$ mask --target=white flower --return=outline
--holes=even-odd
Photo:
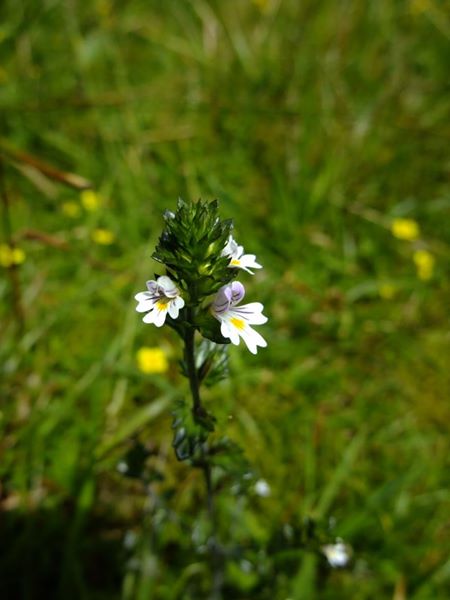
[[[167,313],[174,319],[178,317],[179,311],[185,304],[183,298],[179,295],[179,291],[174,282],[168,276],[160,276],[156,281],[152,280],[146,283],[148,291],[137,293],[135,299],[139,302],[135,310],[140,313],[147,312],[142,321],[148,323],[152,323],[159,328],[164,324]]]
[[[271,489],[269,485],[266,480],[262,479],[259,479],[255,484],[254,488],[255,492],[258,496],[263,497],[265,498],[270,496],[271,494]]]
[[[345,567],[348,563],[350,559],[350,548],[339,539],[335,544],[328,544],[322,547],[322,550],[329,563],[331,567],[336,568],[340,568]]]
[[[230,236],[227,243],[221,253],[222,256],[228,256],[230,259],[229,268],[240,268],[251,274],[255,274],[249,269],[252,268],[260,269],[262,266],[256,262],[256,257],[252,254],[244,254],[244,247],[238,245],[231,235]]]
[[[261,335],[249,326],[266,323],[268,319],[262,314],[263,306],[261,303],[252,303],[241,306],[237,306],[239,302],[243,299],[245,292],[244,286],[239,282],[234,282],[224,286],[219,290],[213,303],[211,309],[213,316],[221,322],[221,332],[224,337],[229,339],[234,345],[238,345],[241,336],[251,353],[256,354],[258,346],[262,347],[266,347],[267,343]]]

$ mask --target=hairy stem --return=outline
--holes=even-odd
[[[221,552],[217,542],[217,526],[214,493],[211,474],[212,469],[209,459],[208,447],[206,443],[202,445],[202,455],[201,466],[204,476],[207,494],[207,509],[211,527],[211,534],[208,544],[210,552],[213,582],[210,596],[210,600],[221,600],[222,597],[221,590],[223,582],[223,569]],[[198,374],[195,362],[195,329],[188,329],[185,335],[185,359],[193,403],[192,411],[195,420],[199,420],[207,414],[201,402],[200,389]],[[192,324],[193,318],[193,314],[192,309],[188,309],[188,322]]]
[[[195,331],[193,328],[189,328],[186,332],[185,337],[185,358],[193,404],[193,412],[194,418],[201,417],[204,411],[201,401],[200,395],[198,375],[195,363],[195,348],[194,341]],[[190,322],[191,322],[191,315],[187,315]]]

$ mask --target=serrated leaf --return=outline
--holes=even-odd
[[[203,339],[199,345],[196,355],[196,360],[199,380],[209,387],[227,378],[229,374],[228,357],[228,347],[223,344],[218,344],[208,339]]]

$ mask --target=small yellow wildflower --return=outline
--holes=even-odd
[[[378,291],[381,298],[388,300],[393,299],[397,291],[395,286],[391,283],[385,282],[386,283],[381,283],[378,288]]]
[[[429,280],[433,275],[435,260],[434,256],[427,250],[422,249],[414,252],[413,259],[416,266],[417,272],[419,279],[424,280]]]
[[[24,251],[20,248],[12,247],[6,244],[0,244],[0,266],[7,268],[16,265],[22,264],[25,260],[26,256]]]
[[[137,351],[136,356],[137,364],[140,371],[146,374],[164,373],[167,371],[169,366],[166,354],[162,349],[154,347],[142,347]]]
[[[22,264],[25,260],[26,256],[24,251],[20,248],[13,248],[11,253],[12,255],[12,260],[13,264],[17,265]]]
[[[109,230],[101,228],[94,229],[91,234],[91,237],[94,242],[100,245],[111,245],[115,241],[115,237],[114,233]]]
[[[80,197],[81,203],[85,209],[89,212],[93,212],[97,211],[101,204],[101,199],[97,193],[93,190],[88,189],[81,192]]]
[[[77,218],[80,214],[81,210],[80,206],[76,202],[70,201],[66,202],[64,202],[61,207],[63,213],[68,216],[72,218]]]
[[[391,231],[394,236],[395,237],[402,240],[412,241],[417,239],[419,237],[420,231],[418,223],[412,219],[402,218],[394,219],[391,225]]]

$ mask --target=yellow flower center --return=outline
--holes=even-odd
[[[232,259],[230,264],[232,265],[239,266],[240,264],[240,260],[238,259]]]
[[[167,301],[163,300],[159,300],[158,302],[157,300],[156,306],[158,310],[163,311],[161,310],[166,310]]]
[[[245,328],[245,324],[243,320],[235,317],[232,317],[230,320],[231,324],[239,330],[243,330]]]

